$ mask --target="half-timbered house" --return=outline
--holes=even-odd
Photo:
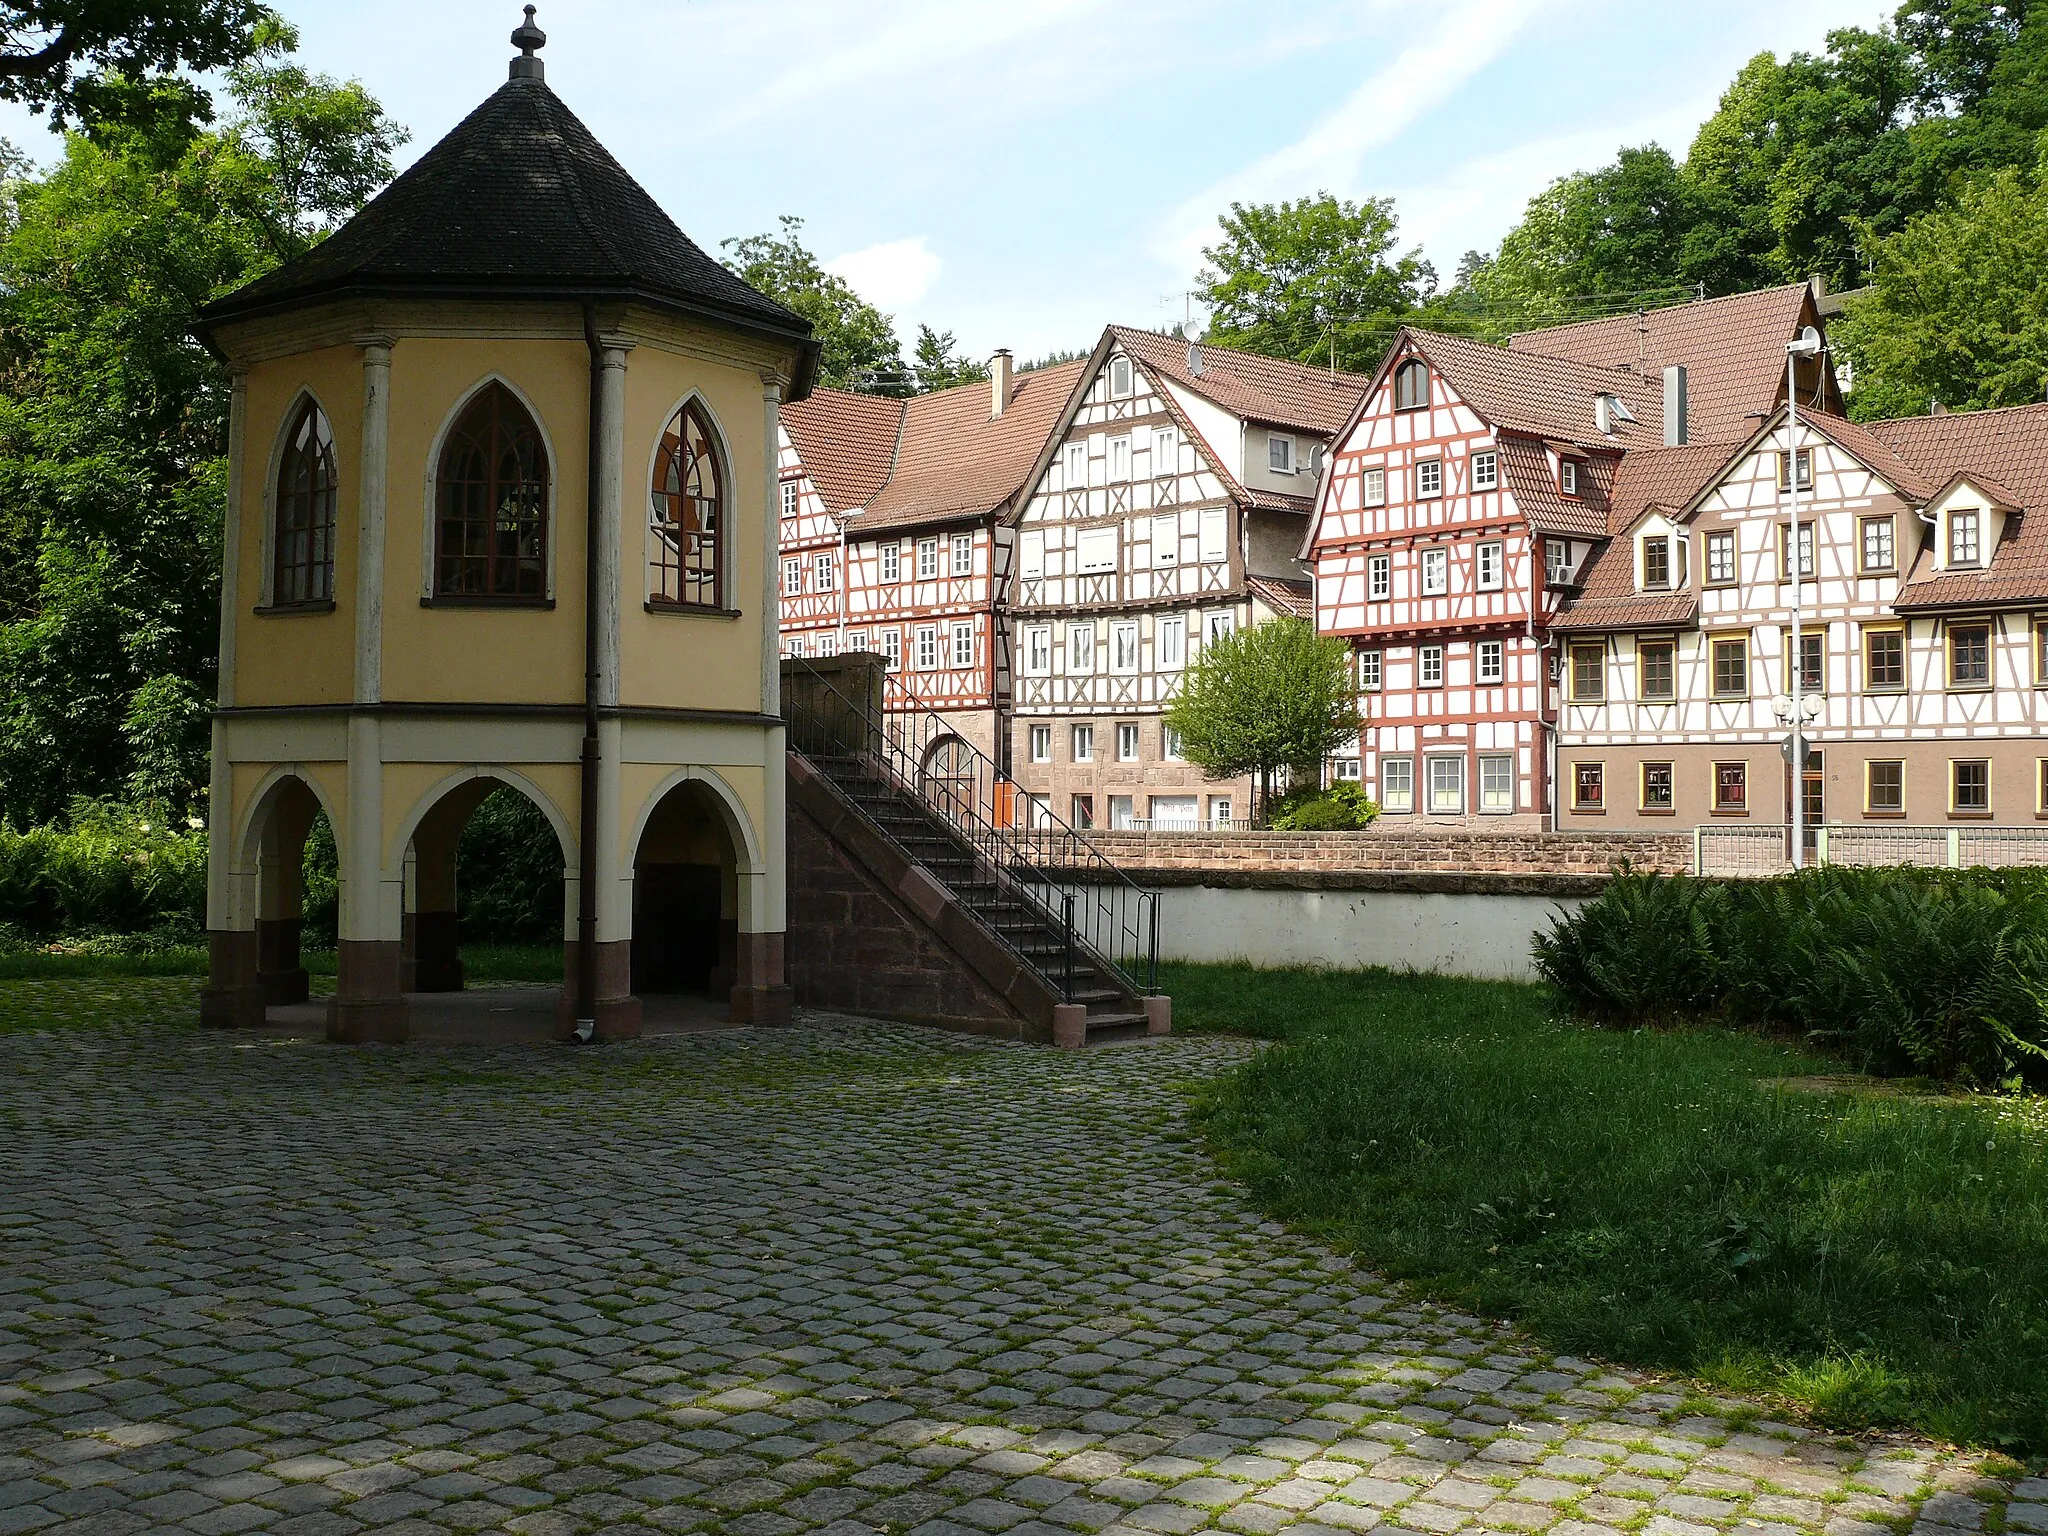
[[[2033,822],[2048,810],[2048,515],[2048,405],[1854,424],[1832,413],[1800,410],[1796,443],[1780,410],[1732,448],[1629,455],[1606,542],[1558,617],[1560,823],[1579,826],[1782,824],[1790,819],[1789,708],[1793,668],[1814,711],[1800,784],[1807,824]],[[1801,576],[1799,642],[1793,642],[1793,563]],[[1796,476],[1800,532],[1792,532]]]
[[[1300,545],[1329,443],[1364,391],[1366,379],[1112,325],[1082,367],[1070,400],[1040,454],[1015,517],[1017,561],[1009,606],[1016,661],[1011,757],[1014,776],[1034,805],[1079,827],[1148,825],[1161,830],[1242,822],[1250,813],[1250,780],[1210,781],[1185,759],[1161,717],[1187,666],[1211,638],[1281,615],[1308,617],[1313,607]]]
[[[1698,444],[1724,443],[1723,458],[1782,402],[1787,341],[1819,316],[1810,290],[1803,286],[1519,336],[1505,349],[1454,336],[1404,329],[1341,432],[1302,555],[1314,564],[1318,628],[1352,640],[1367,723],[1354,758],[1339,758],[1335,773],[1362,779],[1385,814],[1454,822],[1498,817],[1536,826],[1556,822],[1557,620],[1612,537],[1617,507],[1634,507],[1642,486],[1710,456]],[[1800,386],[1825,404],[1840,400],[1825,359],[1806,363]]]
[[[989,380],[899,401],[823,389],[783,412],[780,480],[782,639],[785,654],[814,656],[857,650],[884,654],[903,696],[941,714],[972,747],[1002,763],[1011,690],[1010,640],[997,612],[1009,580],[1014,537],[1007,518],[1080,372],[1079,363],[1014,373],[1007,353],[996,355]]]

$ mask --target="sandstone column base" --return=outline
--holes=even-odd
[[[1087,1027],[1087,1010],[1083,1004],[1061,1003],[1053,1007],[1053,1045],[1062,1049],[1080,1049],[1086,1045]]]
[[[642,1001],[631,992],[631,940],[616,940],[596,944],[595,1006],[595,1040],[615,1041],[639,1038],[643,1029]],[[580,947],[573,939],[564,944],[564,986],[555,1017],[555,1038],[566,1043],[576,1038],[576,1005]]]
[[[200,998],[200,1021],[204,1027],[223,1028],[259,1027],[265,1023],[265,999],[258,979],[259,941],[255,931],[235,930],[210,930],[208,936],[209,950],[209,981]]]
[[[1142,998],[1146,1022],[1146,1035],[1151,1036],[1165,1036],[1171,1033],[1171,998],[1161,995]]]
[[[338,944],[336,992],[328,1006],[327,1039],[337,1043],[404,1043],[409,1037],[409,1007],[399,989],[403,951],[402,941],[343,941]]]

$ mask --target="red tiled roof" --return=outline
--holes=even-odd
[[[1686,366],[1690,437],[1701,442],[1745,437],[1779,402],[1786,368],[1785,346],[1808,316],[1808,287],[1801,284],[1520,333],[1509,340],[1511,350],[1629,371],[1661,394],[1661,369],[1672,363]]]
[[[1581,457],[1577,496],[1565,496],[1559,487],[1543,442],[1516,434],[1501,433],[1499,440],[1501,474],[1520,511],[1538,532],[1585,538],[1604,537],[1608,526],[1609,489],[1616,459],[1611,453]]]
[[[1631,527],[1653,505],[1674,513],[1680,512],[1724,471],[1741,446],[1728,443],[1704,443],[1670,447],[1661,446],[1633,449],[1623,456],[1615,477],[1609,511],[1609,533],[1619,535]]]
[[[1799,424],[1819,432],[1855,457],[1902,495],[1914,501],[1924,502],[1933,495],[1943,477],[1938,475],[1930,477],[1923,468],[1909,462],[1887,441],[1867,426],[1833,414],[1802,409],[1799,414]]]
[[[1074,388],[1084,364],[1071,362],[1015,375],[1004,414],[990,419],[991,384],[981,381],[900,401],[821,390],[803,403],[783,408],[783,422],[805,465],[833,512],[859,507],[855,530],[906,526],[994,512],[1016,496]]]
[[[864,505],[887,481],[904,415],[904,400],[818,388],[805,401],[781,406],[781,422],[828,511],[836,513]]]
[[[1582,595],[1552,621],[1549,628],[1561,632],[1690,627],[1697,615],[1697,599],[1690,590],[1608,596]],[[1627,569],[1634,563],[1627,559],[1615,563]],[[1625,579],[1632,579],[1632,571]]]
[[[1588,446],[1623,447],[1662,441],[1662,386],[1651,384],[1632,372],[1570,360],[1538,356],[1444,333],[1410,330],[1404,334],[1474,410],[1492,426]],[[1615,422],[1616,430],[1605,437],[1596,431],[1594,397],[1604,393],[1616,396],[1636,419]]]
[[[1311,583],[1304,581],[1288,581],[1261,576],[1247,575],[1245,581],[1248,592],[1277,614],[1304,619],[1314,619],[1313,589]]]
[[[2025,510],[2007,521],[2005,534],[1984,571],[1933,572],[1930,553],[1923,551],[1903,585],[1894,606],[1902,610],[2001,605],[2048,600],[2048,403],[1869,423],[1866,430],[1919,470],[1932,491],[1961,475]]]
[[[1199,344],[1203,372],[1198,376],[1189,371],[1189,343],[1183,339],[1122,326],[1110,326],[1122,347],[1150,370],[1246,419],[1329,437],[1342,428],[1372,382],[1370,377],[1318,368],[1206,343]]]

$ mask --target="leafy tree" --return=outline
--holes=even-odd
[[[2048,384],[2048,187],[2012,168],[1966,190],[1953,208],[1922,216],[1890,238],[1875,241],[1872,289],[1831,326],[1831,339],[1854,363],[1853,410],[1862,419],[1924,413],[1935,400],[1957,407],[1993,407],[2040,401]]]
[[[1352,203],[1325,192],[1293,202],[1253,205],[1234,203],[1220,219],[1224,239],[1203,252],[1208,265],[1197,276],[1197,294],[1212,310],[1208,336],[1219,344],[1307,362],[1331,361],[1347,370],[1369,372],[1377,365],[1396,328],[1419,309],[1436,289],[1436,272],[1416,251],[1393,257],[1399,227],[1389,198]]]
[[[10,0],[0,6],[0,98],[50,113],[58,127],[77,116],[89,122],[106,117],[110,109],[139,99],[106,89],[107,82],[207,70],[244,63],[260,51],[259,30],[275,19],[256,0]]]
[[[767,232],[720,242],[729,253],[725,264],[752,286],[782,302],[812,322],[821,350],[819,382],[829,387],[900,397],[914,392],[890,318],[863,300],[844,279],[826,271],[801,241],[802,218],[782,214],[780,235]]]
[[[57,816],[75,793],[124,793],[189,804],[205,777],[206,709],[216,663],[218,557],[228,393],[220,367],[188,336],[197,306],[305,248],[308,212],[338,215],[390,171],[387,147],[399,134],[357,88],[305,76],[287,61],[240,70],[229,83],[234,112],[226,128],[205,132],[175,114],[120,116],[66,138],[63,161],[44,179],[15,176],[0,188],[0,508],[0,815],[19,823]],[[351,149],[332,127],[353,116],[365,143]],[[287,146],[325,142],[327,149],[301,156]],[[181,90],[149,86],[138,93],[181,98]],[[269,43],[276,58],[289,36],[277,31]],[[268,71],[294,71],[280,87]]]
[[[1278,618],[1206,643],[1199,657],[1185,672],[1179,692],[1165,714],[1166,724],[1181,733],[1183,754],[1213,780],[1255,774],[1262,808],[1271,802],[1274,778],[1285,769],[1313,775],[1334,750],[1356,737],[1362,725],[1351,677],[1349,647],[1341,638],[1319,636],[1310,621]]]
[[[950,330],[936,334],[929,325],[920,324],[918,338],[913,353],[912,369],[919,394],[968,383],[986,381],[990,376],[986,366],[957,355],[954,333]]]

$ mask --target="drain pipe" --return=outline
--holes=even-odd
[[[598,711],[600,695],[600,644],[599,623],[601,522],[599,445],[604,442],[602,359],[594,303],[586,299],[582,306],[584,333],[589,356],[589,379],[585,564],[584,725],[580,756],[577,945],[577,979],[575,1001],[575,1040],[588,1044],[595,1038],[595,970],[597,955],[597,846],[600,835],[598,807],[600,758]]]

